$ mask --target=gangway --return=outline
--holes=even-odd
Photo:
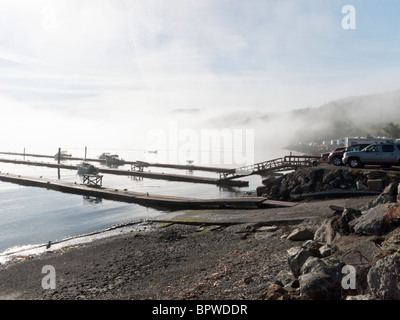
[[[263,175],[271,174],[275,172],[295,170],[300,167],[309,167],[317,165],[322,158],[317,156],[294,156],[286,156],[254,164],[237,168],[225,173],[223,172],[220,173],[220,180],[229,180],[243,177],[256,174]]]

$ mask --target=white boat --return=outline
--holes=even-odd
[[[156,150],[150,150],[152,151],[147,151],[148,153],[152,153],[156,154],[159,152]]]
[[[87,162],[81,162],[81,163],[77,165],[78,174],[97,174],[99,171],[99,169],[93,165]]]

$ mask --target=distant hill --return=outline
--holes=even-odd
[[[389,122],[400,123],[400,90],[392,92],[362,96],[349,97],[329,102],[319,107],[298,109],[286,112],[272,114],[263,112],[249,112],[245,111],[232,113],[208,119],[207,124],[220,128],[255,128],[256,147],[266,148],[311,141],[320,142],[326,140],[338,139],[353,136],[365,136],[369,134],[373,136],[384,136],[383,127]]]
[[[364,136],[368,134],[375,136],[384,136],[382,129],[386,123],[391,122],[397,123],[400,122],[400,90],[392,92],[365,96],[350,97],[330,102],[318,108],[311,108],[294,110],[287,116],[297,118],[297,120],[301,120],[310,125],[310,130],[305,130],[297,137],[307,141],[335,139],[350,136]]]

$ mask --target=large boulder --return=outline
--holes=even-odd
[[[314,235],[314,240],[324,242],[328,244],[332,244],[334,240],[338,239],[343,235],[348,235],[351,231],[349,226],[350,216],[349,218],[350,213],[346,208],[342,215],[336,215],[331,218],[325,220],[315,232]]]
[[[288,250],[288,264],[290,269],[295,277],[298,277],[301,273],[301,269],[303,265],[307,260],[310,257],[319,257],[320,255],[319,251],[318,249],[314,249],[298,247],[292,247],[292,248]]]
[[[368,277],[368,284],[372,293],[377,299],[382,300],[400,300],[400,290],[399,286],[400,282],[400,253],[396,253],[381,259],[377,261],[373,267],[369,270]]]
[[[320,259],[316,257],[309,257],[300,270],[302,274],[299,277],[300,293],[302,299],[325,300],[341,299],[342,289],[341,283],[343,276],[342,269],[345,264],[341,261],[333,257],[331,257]]]
[[[397,201],[398,189],[399,183],[391,183],[387,186],[386,186],[382,193],[377,197],[366,205],[364,209],[365,210],[367,210],[380,204],[383,204],[394,203]]]
[[[350,222],[350,226],[356,234],[365,235],[380,235],[385,230],[386,224],[387,208],[385,204],[380,204],[371,208],[365,212],[358,218]]]
[[[335,217],[333,218],[327,219],[323,221],[319,228],[315,231],[314,236],[314,240],[326,243],[331,244],[335,238],[336,234],[335,225],[335,220],[339,218]]]
[[[369,286],[367,280],[367,275],[371,266],[375,260],[382,252],[381,248],[376,243],[377,239],[370,237],[353,235],[343,238],[341,242],[336,244],[343,250],[337,254],[337,257],[347,265],[351,265],[355,268],[356,278],[355,290],[349,291],[346,293],[351,294],[365,294],[369,293]]]

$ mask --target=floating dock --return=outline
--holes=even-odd
[[[128,170],[124,170],[109,168],[99,168],[99,172],[101,173],[118,175],[135,176],[146,178],[163,180],[174,181],[188,182],[195,183],[212,184],[222,186],[228,186],[245,187],[249,185],[248,181],[239,180],[217,179],[219,178],[204,177],[189,175],[176,174],[151,172]],[[75,165],[71,165],[45,162],[31,161],[26,160],[0,159],[0,162],[17,164],[24,165],[28,165],[49,167],[53,168],[75,170],[77,169]]]
[[[106,188],[98,186],[94,186],[50,179],[28,177],[14,174],[0,173],[0,181],[13,183],[21,185],[38,187],[68,193],[101,198],[111,200],[132,203],[136,203],[148,207],[171,210],[194,209],[225,209],[230,208],[243,209],[275,207],[280,206],[285,207],[297,205],[294,203],[272,201],[262,197],[237,197],[229,198],[201,199],[182,197],[168,196],[134,192],[123,189]]]
[[[176,164],[154,163],[147,162],[143,161],[125,161],[125,164],[130,165],[135,165],[140,164],[146,167],[150,167],[167,168],[185,170],[200,171],[222,173],[230,173],[234,172],[234,169],[222,168],[219,167],[201,166],[189,164],[185,165]],[[0,154],[9,155],[13,155],[27,157],[35,157],[42,158],[55,159],[55,156],[36,154],[28,153],[6,152],[0,152]],[[101,159],[95,158],[86,158],[86,159],[78,157],[66,157],[61,155],[60,160],[71,160],[93,162],[104,162],[106,161]]]

